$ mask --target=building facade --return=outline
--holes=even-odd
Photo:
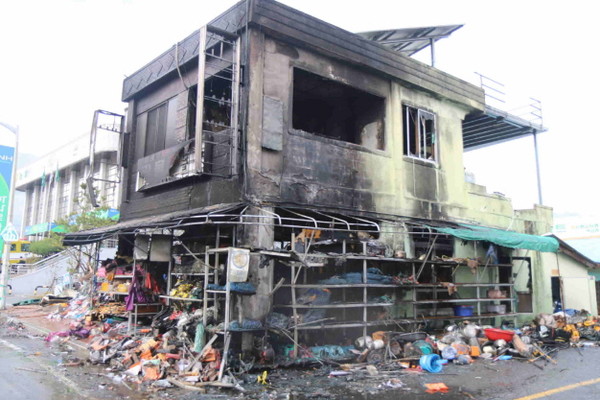
[[[71,245],[90,243],[119,235],[133,237],[121,242],[121,254],[130,254],[148,269],[159,268],[163,277],[180,265],[202,261],[217,271],[225,271],[225,246],[248,250],[248,280],[257,290],[235,303],[240,324],[244,319],[263,321],[276,308],[297,321],[304,305],[296,301],[304,289],[326,290],[340,305],[329,310],[319,326],[295,326],[294,337],[297,341],[300,329],[308,333],[302,339],[309,342],[311,333],[327,335],[349,328],[355,336],[389,323],[401,324],[461,319],[452,313],[452,305],[471,304],[478,320],[520,316],[549,309],[553,303],[544,303],[547,276],[543,272],[544,254],[558,252],[558,240],[542,235],[552,230],[552,208],[539,205],[530,210],[514,210],[510,199],[465,180],[463,151],[541,132],[543,128],[487,106],[482,89],[413,59],[378,39],[387,35],[356,35],[271,0],[247,0],[239,3],[125,79],[122,98],[128,104],[127,127],[129,138],[123,148],[124,184],[119,225],[67,235],[64,242]],[[530,264],[532,284],[524,289],[515,286],[513,256],[526,257]],[[157,246],[170,236],[170,253],[157,250],[156,259],[170,266],[153,266],[151,235],[156,235]],[[385,322],[370,301],[374,295],[386,298]],[[501,316],[490,311],[499,302],[505,305]],[[461,297],[456,297],[448,286],[458,288]],[[340,284],[341,275],[353,280]],[[140,246],[150,250],[137,253]]]
[[[44,237],[52,230],[60,229],[56,222],[78,213],[89,198],[89,193],[86,188],[88,184],[88,177],[93,176],[96,195],[98,203],[109,208],[108,218],[118,219],[118,210],[120,202],[120,167],[118,161],[119,136],[103,133],[98,135],[95,147],[94,172],[90,175],[90,135],[86,134],[44,156],[27,166],[19,169],[17,173],[16,190],[25,193],[25,203],[23,215],[21,236],[33,240]]]

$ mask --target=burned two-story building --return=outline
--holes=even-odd
[[[205,315],[212,306],[218,308],[222,329],[229,332],[267,329],[276,318],[292,333],[289,344],[336,343],[376,331],[396,329],[398,325],[437,324],[469,318],[493,323],[553,307],[545,298],[551,283],[542,273],[541,263],[554,260],[542,254],[559,249],[555,238],[540,236],[551,230],[552,209],[538,205],[532,210],[514,210],[509,199],[465,180],[463,151],[540,132],[543,128],[486,106],[484,90],[407,56],[449,34],[456,26],[353,34],[272,0],[243,0],[124,80],[122,99],[129,104],[123,152],[124,183],[121,221],[113,227],[67,235],[65,242],[74,245],[98,241],[117,234],[123,238],[121,252],[131,252],[148,267],[161,262],[168,279],[162,300],[186,308],[186,300],[171,293],[183,276],[204,292],[193,299]],[[252,287],[246,292],[231,289],[242,282]]]

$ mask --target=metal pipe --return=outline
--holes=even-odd
[[[434,47],[435,40],[434,38],[430,38],[429,40],[430,44],[431,58],[431,67],[435,67],[435,45]]]
[[[534,129],[533,134],[534,150],[535,154],[536,170],[537,183],[538,195],[538,201],[540,205],[543,205],[542,191],[541,180],[540,166],[539,161],[539,157],[537,139],[537,133]]]

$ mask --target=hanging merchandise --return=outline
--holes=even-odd
[[[134,270],[134,274],[132,279],[132,283],[130,287],[129,294],[125,299],[125,307],[127,311],[134,311],[134,304],[144,304],[149,302],[146,296],[140,283],[140,266],[138,265]]]

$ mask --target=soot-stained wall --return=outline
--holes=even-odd
[[[249,194],[257,199],[306,205],[334,207],[427,218],[444,218],[465,212],[467,194],[463,172],[461,120],[469,110],[463,106],[415,89],[399,81],[331,59],[267,36],[257,30],[251,33],[251,57],[250,106],[248,132],[248,160],[250,181]],[[420,108],[433,113],[436,117],[438,157],[436,162],[403,156],[403,105]],[[300,124],[293,121],[299,91],[298,84],[307,84],[300,89],[303,102],[311,99],[310,91],[324,93],[326,88],[330,88],[331,97],[324,106],[341,113],[340,121],[349,130],[357,125],[345,120],[346,104],[364,104],[365,99],[371,99],[370,105],[354,109],[353,121],[363,121],[356,132],[345,134],[323,132],[327,123]],[[337,110],[329,105],[342,93],[352,98],[340,99],[341,107]],[[303,81],[298,79],[298,71],[311,78]],[[352,89],[347,90],[331,85],[332,81]],[[309,131],[311,126],[316,126],[314,133]],[[376,106],[380,102],[381,116]],[[314,85],[321,78],[321,86]]]

